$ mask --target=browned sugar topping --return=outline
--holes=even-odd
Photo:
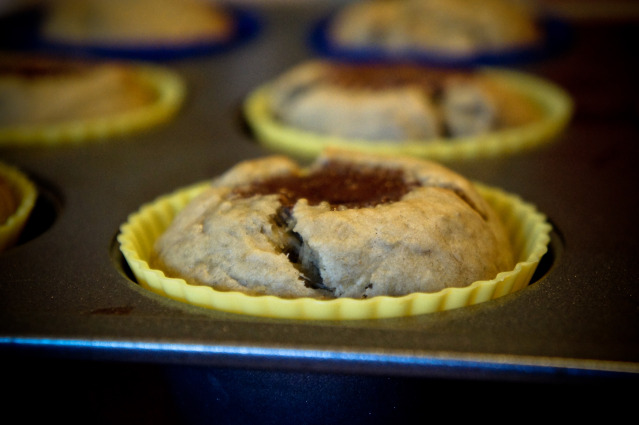
[[[316,205],[324,201],[329,203],[334,210],[339,207],[354,208],[370,207],[397,201],[419,183],[410,183],[405,180],[403,170],[383,167],[362,167],[346,162],[331,161],[322,167],[307,175],[289,175],[276,177],[254,183],[247,187],[237,189],[235,193],[242,197],[250,197],[256,195],[279,194],[284,207],[291,207],[300,199],[306,199],[310,205]]]
[[[431,93],[440,91],[445,81],[451,78],[470,78],[470,73],[459,70],[426,68],[413,65],[396,65],[370,64],[366,65],[348,64],[332,64],[325,76],[327,82],[343,87],[352,88],[380,89],[411,86],[418,86],[423,90]]]

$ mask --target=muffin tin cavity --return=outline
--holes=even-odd
[[[40,236],[50,229],[59,217],[63,206],[62,198],[58,191],[44,182],[38,180],[34,180],[38,191],[38,196],[32,212],[17,242],[16,246],[24,244]]]
[[[109,255],[112,263],[114,267],[122,276],[135,285],[139,284],[133,272],[129,266],[120,249],[120,245],[117,239],[120,232],[119,229],[114,235],[110,242],[109,249]]]
[[[554,223],[552,223],[553,229],[549,234],[550,240],[546,254],[541,258],[537,267],[530,281],[529,286],[539,282],[548,277],[556,267],[560,261],[564,248],[564,242],[562,234],[556,227]]]

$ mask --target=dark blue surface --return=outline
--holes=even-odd
[[[492,422],[512,422],[514,417],[525,417],[530,421],[547,422],[549,418],[569,417],[573,422],[602,413],[613,423],[627,422],[628,415],[634,414],[633,393],[623,386],[636,383],[624,382],[535,385],[520,382],[426,379],[377,375],[327,374],[310,371],[293,373],[261,369],[233,369],[196,366],[115,363],[94,361],[1,358],[12,367],[3,377],[6,393],[3,400],[24,423],[45,423],[86,424],[222,424],[245,425],[404,424],[449,421],[455,423],[489,417]]]

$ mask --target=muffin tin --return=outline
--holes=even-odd
[[[379,376],[385,389],[401,377],[452,382],[462,379],[476,382],[563,383],[585,382],[614,383],[639,377],[638,275],[635,257],[639,235],[636,219],[637,146],[636,101],[629,95],[638,88],[623,47],[628,31],[637,31],[632,25],[620,27],[583,23],[575,26],[575,43],[561,56],[524,68],[564,87],[576,100],[576,114],[566,130],[551,144],[524,153],[474,160],[451,161],[447,165],[474,180],[518,194],[548,216],[553,226],[550,248],[527,289],[478,305],[406,318],[328,322],[261,318],[200,308],[158,296],[138,286],[121,254],[116,238],[121,224],[142,205],[179,188],[216,176],[241,160],[269,154],[246,129],[240,112],[243,99],[253,88],[312,55],[307,40],[308,29],[333,6],[329,3],[277,4],[255,8],[264,24],[259,34],[247,43],[222,53],[162,62],[186,79],[188,96],[174,120],[134,135],[121,135],[88,145],[0,147],[0,159],[25,171],[38,186],[40,195],[19,245],[0,254],[0,351],[6,356],[28,355],[29,362],[61,358],[129,364],[159,364],[171,367],[204,367],[247,380],[252,371],[296,378],[307,376],[305,392],[327,377],[358,381]]]

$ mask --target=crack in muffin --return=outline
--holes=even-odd
[[[151,265],[172,277],[183,277],[188,283],[211,286],[217,289],[291,297],[333,298],[338,297],[364,298],[382,295],[400,296],[413,292],[433,292],[448,287],[466,286],[477,280],[490,279],[513,266],[513,259],[506,232],[495,214],[465,178],[437,164],[410,158],[387,158],[329,151],[308,168],[302,168],[286,157],[276,156],[242,162],[214,180],[211,187],[186,206],[156,243]]]

